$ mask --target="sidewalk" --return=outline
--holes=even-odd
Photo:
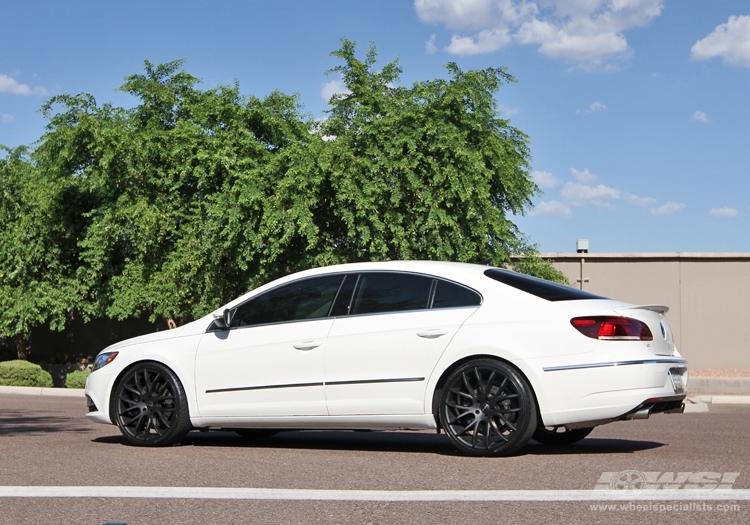
[[[33,395],[61,396],[64,397],[85,397],[84,389],[52,388],[28,387],[6,386],[0,386],[0,394],[10,394]]]

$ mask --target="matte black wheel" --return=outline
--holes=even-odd
[[[244,438],[252,440],[260,440],[268,438],[273,436],[279,433],[279,430],[267,429],[238,428],[237,428],[229,429],[233,431],[238,434]]]
[[[539,425],[531,438],[542,444],[556,446],[563,446],[575,443],[585,438],[592,432],[593,428],[567,429],[563,426],[551,426],[547,427]]]
[[[464,364],[451,374],[444,385],[439,408],[441,425],[451,440],[461,452],[476,456],[501,456],[510,454],[518,450],[528,441],[536,427],[537,411],[532,391],[526,380],[517,370],[499,361],[488,359],[480,359]]]
[[[114,419],[125,438],[132,444],[142,446],[164,446],[179,442],[191,429],[186,397],[180,381],[169,368],[154,362],[144,362],[128,370],[120,379],[115,387],[113,403]]]

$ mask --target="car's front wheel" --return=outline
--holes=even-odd
[[[587,437],[593,430],[593,428],[568,429],[563,426],[556,426],[546,427],[540,424],[535,431],[532,438],[541,444],[555,446],[563,446],[575,443]]]
[[[517,451],[527,442],[536,428],[537,410],[532,390],[525,378],[514,368],[500,361],[489,359],[478,359],[465,363],[452,373],[444,384],[439,407],[439,416],[441,425],[455,446],[463,453],[476,456],[505,456]]]
[[[181,440],[189,432],[191,427],[186,396],[180,381],[170,369],[156,362],[144,362],[131,367],[119,380],[114,391],[113,410],[114,420],[125,438],[132,444],[140,446],[164,446],[173,444]]]

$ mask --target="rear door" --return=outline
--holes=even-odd
[[[348,276],[341,292],[354,289],[348,304],[343,300],[347,294],[341,293],[335,307],[338,311],[328,338],[325,356],[325,389],[329,415],[380,414],[425,414],[424,400],[426,381],[446,347],[461,325],[481,304],[481,295],[458,284],[425,275],[394,272],[368,272]]]

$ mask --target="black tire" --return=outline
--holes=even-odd
[[[531,388],[525,378],[513,367],[500,361],[489,359],[478,359],[466,363],[454,371],[448,378],[443,388],[439,406],[439,416],[442,427],[455,446],[465,454],[475,456],[504,456],[514,453],[526,444],[536,428],[537,418],[536,402]]]
[[[546,427],[540,424],[535,431],[532,437],[535,441],[545,445],[556,446],[564,446],[573,444],[587,437],[593,431],[593,427],[591,428],[567,429],[563,426],[556,426]]]
[[[246,439],[253,440],[261,440],[272,437],[280,432],[280,430],[268,429],[240,428],[226,429],[231,430]]]
[[[113,411],[113,419],[128,442],[138,446],[167,446],[181,441],[191,429],[187,399],[180,381],[170,369],[156,362],[142,362],[126,371],[118,381],[114,391],[112,407]]]

